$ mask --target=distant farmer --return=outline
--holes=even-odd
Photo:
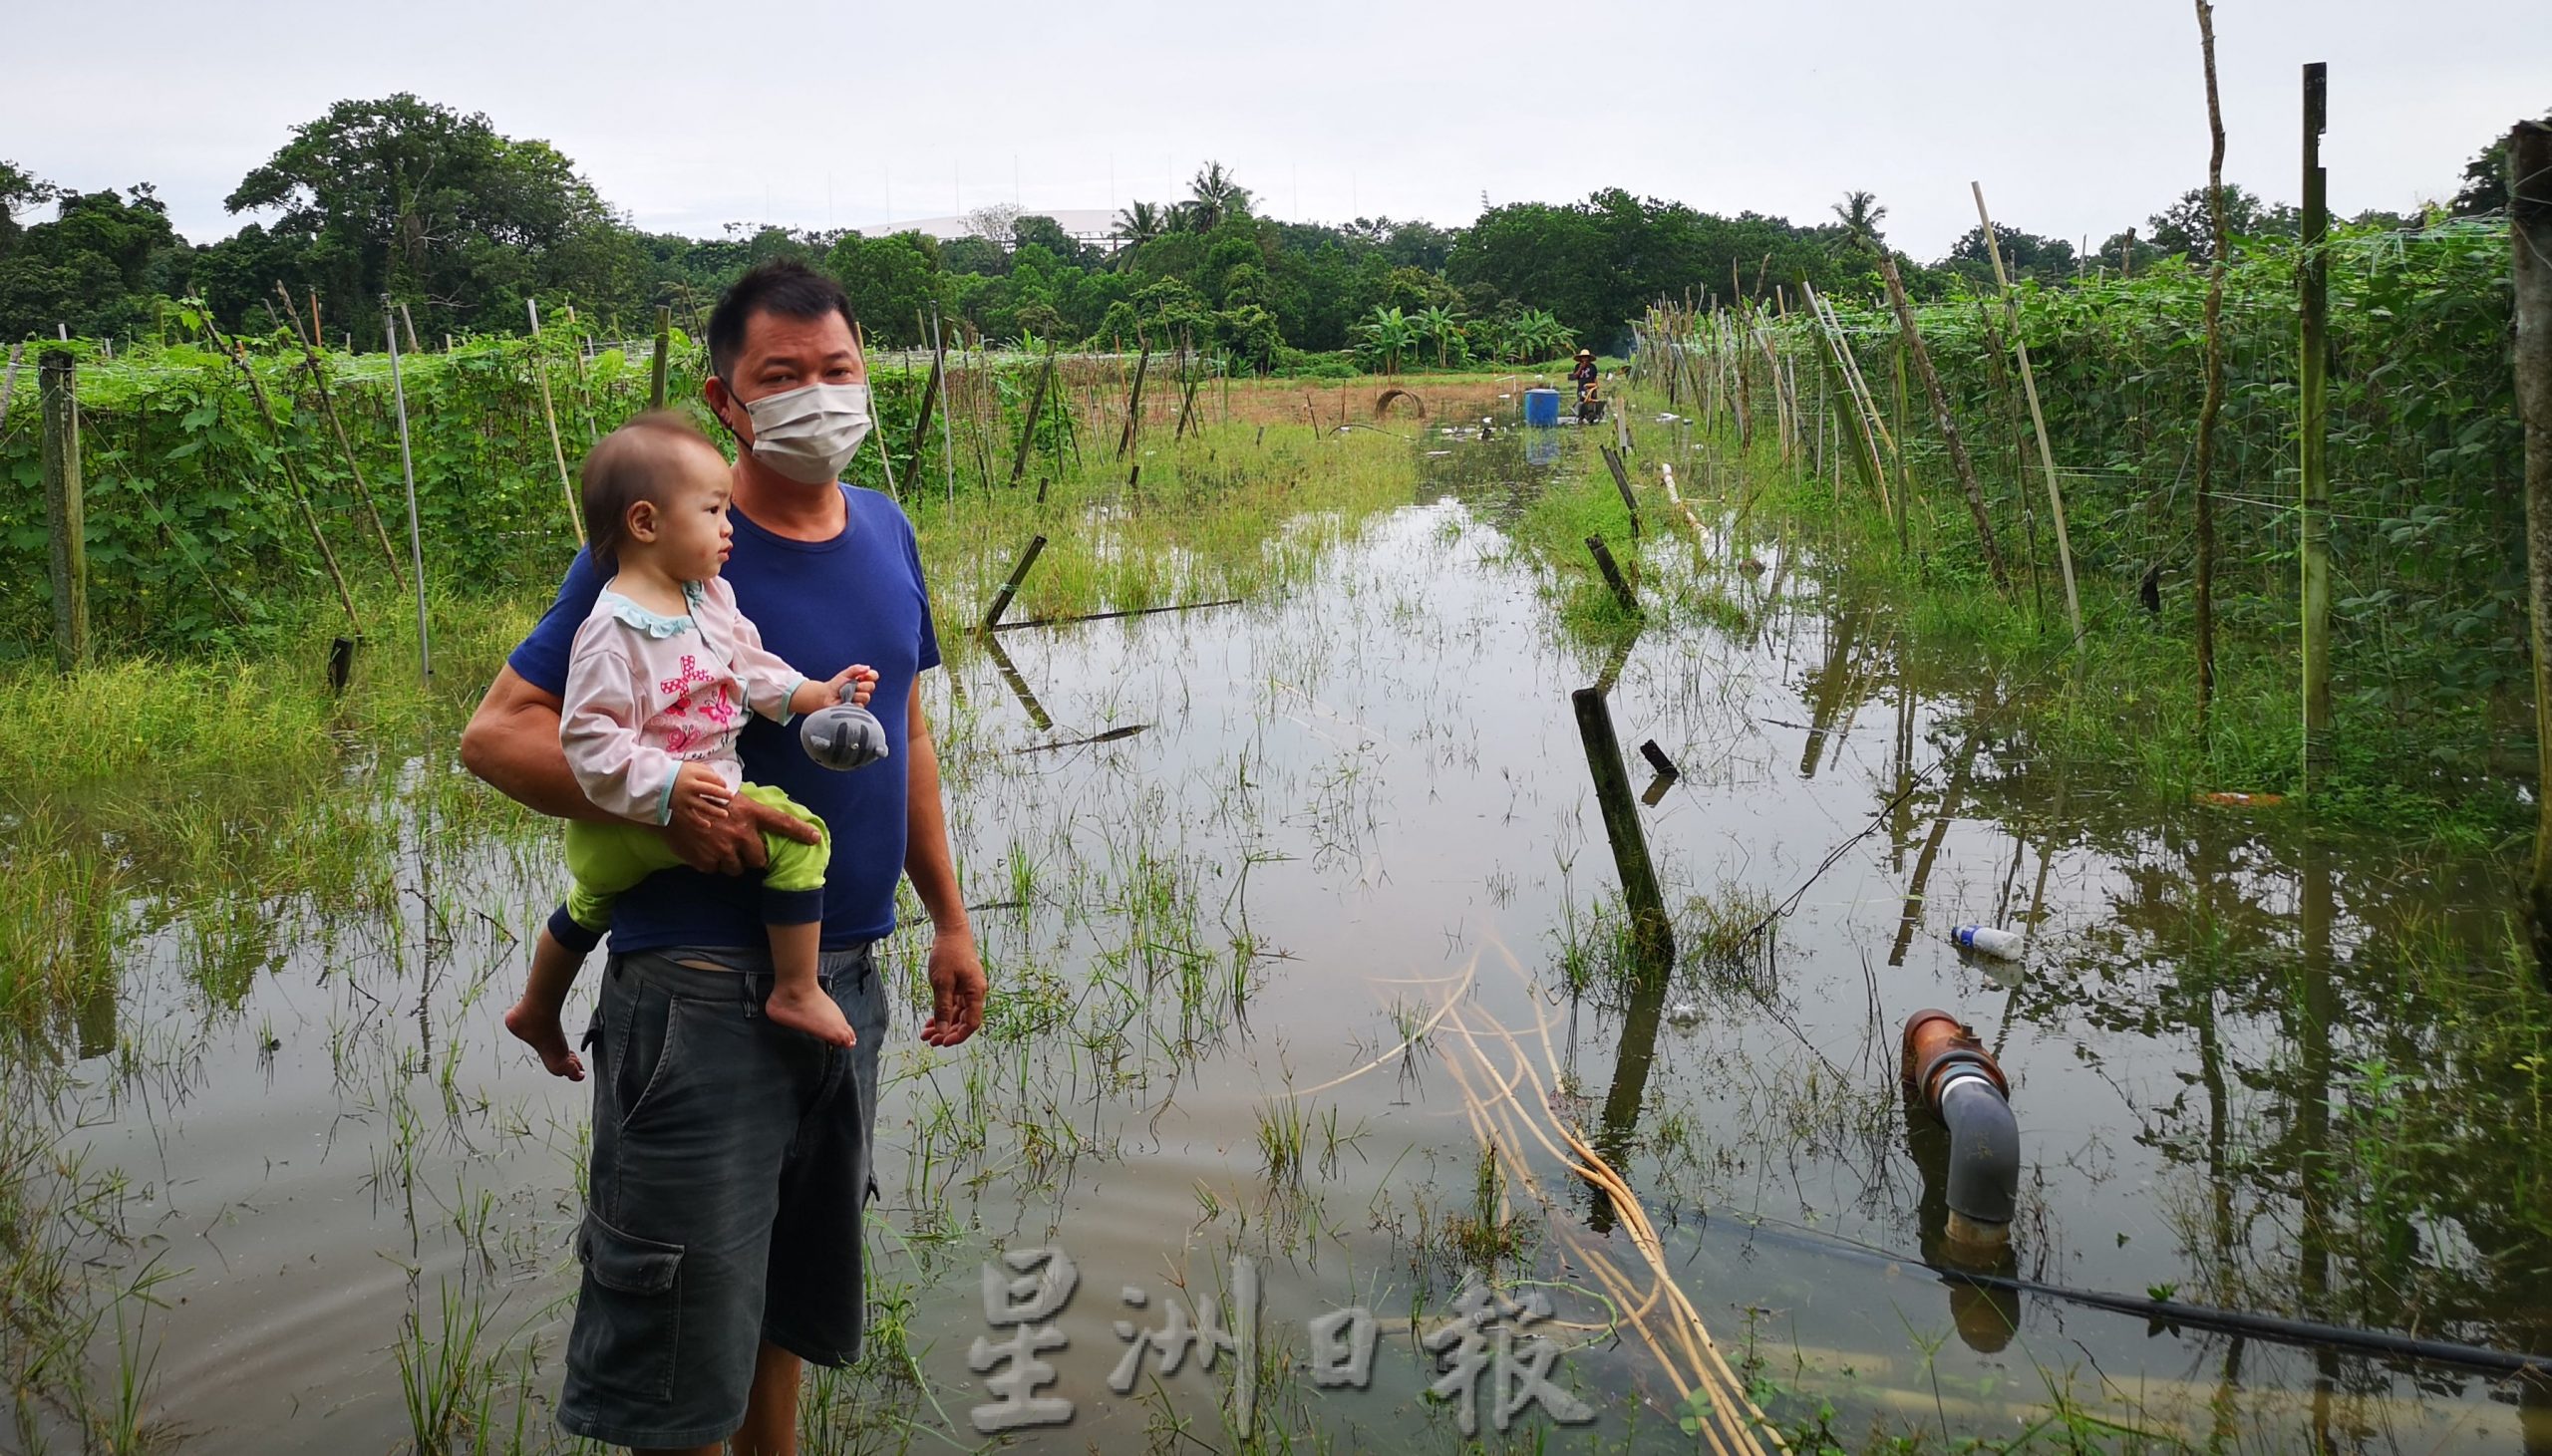
[[[876,670],[872,707],[887,728],[889,756],[858,773],[817,767],[790,728],[757,718],[736,742],[745,779],[777,789],[830,828],[818,945],[818,981],[856,1033],[855,1046],[832,1045],[765,1015],[774,980],[761,884],[767,834],[815,843],[813,824],[752,796],[730,795],[720,815],[677,817],[660,832],[687,867],[660,871],[612,905],[610,957],[584,1046],[592,1058],[594,1117],[587,1210],[574,1245],[583,1270],[558,1419],[571,1433],[648,1452],[794,1453],[802,1359],[839,1367],[855,1359],[864,1321],[862,1235],[886,1005],[873,947],[893,930],[896,883],[907,875],[934,928],[927,964],[934,1005],[920,1039],[952,1047],[981,1026],[987,986],[950,862],[938,768],[915,679],[940,661],[912,529],[891,500],[837,481],[869,428],[866,375],[847,298],[833,280],[793,262],[753,268],[723,296],[710,320],[707,406],[741,445],[732,473],[732,552],[720,575],[768,648],[794,672],[828,681],[856,663]],[[561,749],[560,711],[574,634],[592,613],[606,574],[580,552],[550,610],[501,670],[463,737],[464,763],[509,797],[561,819],[602,819]]]
[[[1576,398],[1581,404],[1594,394],[1598,379],[1598,372],[1593,351],[1582,348],[1575,354],[1575,364],[1570,377],[1576,388]]]

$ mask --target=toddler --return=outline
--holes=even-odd
[[[747,710],[781,723],[843,700],[865,705],[877,675],[857,664],[822,682],[805,678],[767,649],[719,573],[731,546],[729,465],[719,450],[681,415],[653,411],[630,421],[598,443],[582,465],[582,502],[594,565],[610,576],[574,640],[561,712],[561,746],[588,799],[620,820],[568,822],[565,853],[574,887],[539,938],[524,996],[503,1019],[553,1074],[581,1080],[584,1069],[560,1027],[562,1006],[584,957],[608,928],[613,900],[651,874],[681,863],[654,825],[714,826],[738,792],[813,825],[822,837],[813,846],[766,832],[769,865],[762,889],[776,981],[765,1010],[773,1021],[844,1047],[856,1039],[846,1018],[817,982],[817,958],[829,835],[820,819],[774,787],[744,783],[736,745]]]

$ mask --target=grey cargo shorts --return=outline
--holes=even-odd
[[[761,1011],[772,985],[767,951],[681,949],[611,956],[587,1038],[595,1099],[588,1207],[574,1246],[583,1271],[557,1420],[569,1432],[620,1446],[679,1447],[722,1441],[741,1425],[762,1338],[826,1366],[855,1360],[863,1327],[862,1217],[869,1194],[879,1050],[885,1035],[886,1002],[871,947],[822,954],[818,975],[857,1032],[857,1047],[846,1051],[771,1023]]]

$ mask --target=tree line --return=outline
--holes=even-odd
[[[1751,211],[1728,217],[1611,187],[1574,202],[1495,205],[1461,229],[1384,217],[1333,225],[1263,218],[1250,191],[1217,162],[1199,169],[1185,198],[1126,206],[1103,243],[1076,238],[1052,218],[998,206],[971,213],[969,235],[943,241],[913,230],[884,235],[733,224],[712,240],[636,229],[549,143],[504,137],[489,120],[405,95],[335,104],[244,176],[224,204],[256,219],[215,243],[179,237],[152,185],[79,191],[0,160],[0,337],[158,338],[176,299],[197,298],[229,329],[269,328],[278,282],[298,300],[315,297],[329,336],[378,347],[380,294],[397,297],[426,336],[520,329],[527,299],[579,307],[597,333],[642,333],[661,305],[695,328],[719,290],[752,262],[785,254],[819,263],[843,279],[872,338],[891,347],[925,344],[935,315],[949,339],[1114,348],[1195,346],[1254,370],[1443,367],[1547,358],[1578,344],[1620,348],[1632,319],[1657,300],[1759,297],[1803,279],[1841,297],[1877,297],[1881,285],[1860,236],[1885,214],[1868,192],[1849,193],[1831,220],[1802,224]],[[2093,268],[2134,271],[2177,253],[2205,259],[2204,189],[2195,187],[2137,228],[2122,229],[2084,258],[2074,243],[1997,225],[1998,240],[2020,277],[2060,286]],[[1982,230],[1973,228],[1940,260],[1897,259],[1918,299],[1992,279]],[[2228,211],[2236,237],[2294,233],[2294,212],[2231,187]],[[2506,200],[2485,150],[2447,210],[2486,213]],[[18,219],[49,202],[57,216],[28,226]],[[2360,221],[2416,222],[2373,213]]]

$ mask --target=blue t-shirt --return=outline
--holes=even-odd
[[[869,708],[884,725],[890,754],[883,762],[848,772],[820,767],[804,753],[796,724],[783,727],[755,715],[739,738],[739,750],[747,780],[779,788],[822,819],[832,836],[820,943],[828,950],[885,937],[895,926],[894,900],[907,846],[908,707],[918,674],[941,661],[911,525],[894,502],[873,490],[844,487],[848,521],[839,536],[818,543],[783,538],[733,510],[734,545],[723,574],[769,649],[809,678],[826,679],[853,663],[866,663],[880,675]],[[659,872],[616,902],[612,927],[613,949],[625,952],[684,946],[743,948],[766,944],[758,875],[723,876],[681,868]],[[580,549],[551,608],[507,660],[517,675],[536,689],[563,696],[572,639],[590,611],[605,580]]]

